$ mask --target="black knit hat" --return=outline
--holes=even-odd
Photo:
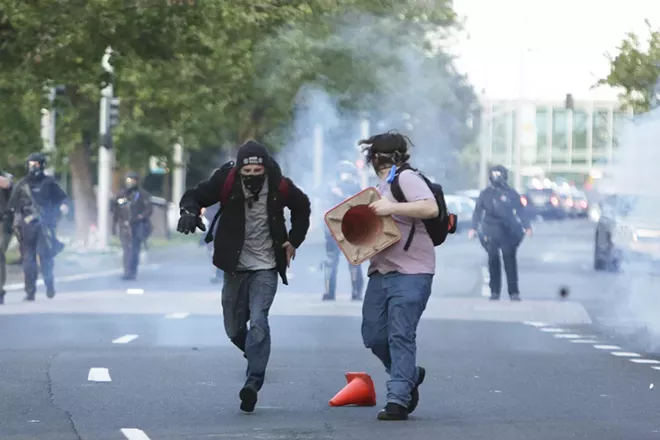
[[[265,146],[253,140],[247,140],[239,149],[237,155],[236,165],[239,169],[246,165],[262,165],[266,166],[270,157],[268,150]]]

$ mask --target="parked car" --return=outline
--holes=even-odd
[[[572,192],[573,208],[572,215],[579,218],[584,218],[588,216],[589,210],[589,203],[586,194],[576,188],[572,188]]]
[[[475,201],[468,197],[456,195],[446,195],[445,199],[449,212],[456,214],[457,218],[457,233],[463,231],[470,229],[472,221],[472,218],[476,205]]]
[[[626,195],[616,194],[605,197],[600,205],[600,215],[597,222],[594,243],[594,270],[607,270],[614,271],[619,270],[624,259],[632,261],[639,259],[646,261],[660,261],[660,219],[658,215],[660,211],[660,196],[652,195]]]
[[[540,216],[544,219],[562,219],[566,217],[566,212],[560,203],[560,197],[558,193],[551,188],[528,188],[521,196],[521,203],[526,209],[527,213],[530,218],[534,218]]]

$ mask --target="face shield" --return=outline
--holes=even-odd
[[[133,189],[137,187],[137,180],[133,178],[129,177],[125,179],[124,184],[125,188],[129,189]]]

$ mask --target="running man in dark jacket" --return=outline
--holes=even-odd
[[[263,385],[271,348],[271,341],[268,317],[278,286],[278,274],[284,284],[288,284],[287,270],[299,247],[305,239],[309,228],[311,211],[309,198],[288,178],[284,177],[278,164],[273,160],[265,146],[251,140],[240,147],[234,171],[219,170],[208,180],[187,191],[180,201],[181,215],[177,230],[186,234],[205,227],[200,217],[200,209],[220,202],[226,179],[232,176],[231,191],[218,220],[214,244],[213,264],[225,273],[222,295],[223,314],[226,333],[230,339],[244,354],[248,362],[247,379],[239,394],[241,411],[254,412],[259,390]],[[284,214],[285,206],[290,210],[291,229],[287,232]]]

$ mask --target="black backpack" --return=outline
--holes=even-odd
[[[448,234],[454,234],[456,231],[456,215],[448,212],[448,210],[441,185],[431,182],[428,178],[418,171],[406,165],[398,169],[391,184],[390,189],[393,196],[398,202],[406,202],[405,197],[398,182],[399,174],[404,170],[409,169],[416,172],[426,183],[434,195],[439,209],[439,215],[434,218],[422,220],[430,237],[435,247],[444,243]],[[415,231],[415,222],[413,222],[409,236],[404,246],[404,250],[407,252],[412,242]]]

